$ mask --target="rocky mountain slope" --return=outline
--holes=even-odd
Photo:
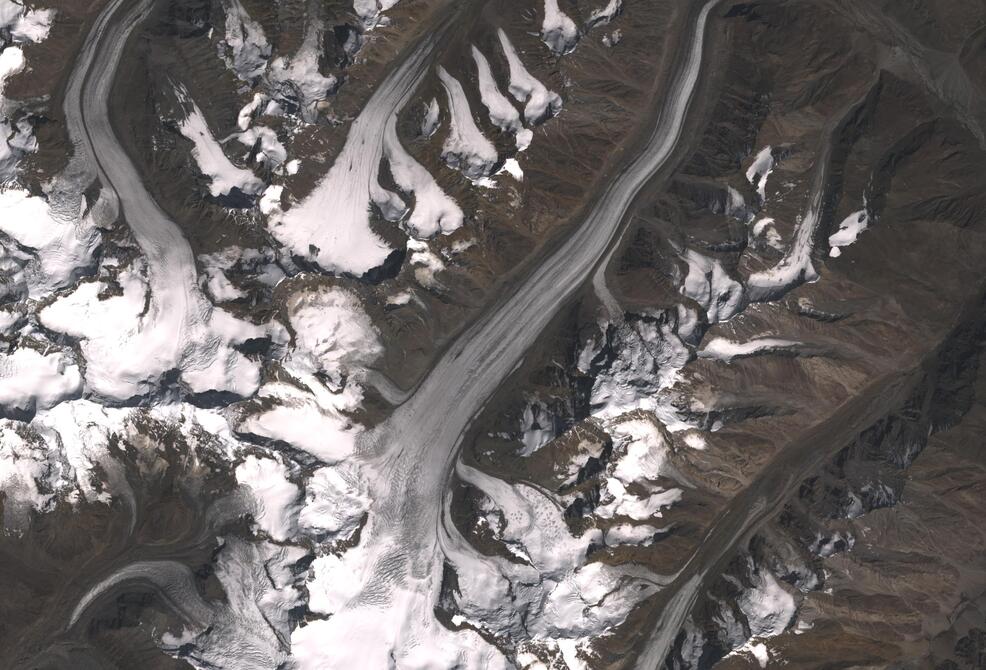
[[[865,668],[986,668],[986,452],[979,437],[986,418],[980,363],[986,328],[986,8],[971,0],[902,3],[838,0],[639,2],[635,0],[0,0],[0,327],[0,589],[0,666],[22,668]]]

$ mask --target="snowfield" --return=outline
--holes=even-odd
[[[365,28],[370,30],[383,22],[382,13],[390,9],[397,4],[400,0],[354,0],[353,6],[356,14],[362,21]]]
[[[558,0],[544,0],[544,17],[541,32],[542,40],[556,55],[560,56],[569,53],[574,50],[578,42],[579,36],[578,29],[573,20],[559,8]]]
[[[766,186],[767,180],[774,167],[774,161],[771,146],[766,146],[756,155],[753,162],[748,169],[746,173],[747,180],[756,188],[762,202],[766,199]]]
[[[48,409],[66,399],[78,394],[83,386],[78,366],[70,356],[57,352],[46,354],[30,348],[19,348],[8,354],[0,354],[0,408],[32,413],[37,409]]]
[[[838,230],[833,234],[829,236],[828,240],[830,247],[830,257],[837,257],[841,255],[841,248],[848,246],[855,242],[863,231],[868,227],[869,219],[867,210],[863,209],[850,214],[841,222]]]
[[[363,395],[360,381],[365,370],[382,352],[378,331],[364,312],[356,295],[339,287],[295,295],[288,304],[289,325],[294,335],[293,347],[283,362],[284,369],[294,378],[293,383],[274,381],[264,384],[258,391],[259,398],[266,400],[266,408],[243,419],[236,428],[239,433],[258,436],[287,444],[308,453],[326,463],[337,463],[351,456],[361,427],[349,416],[360,407]]]
[[[492,143],[484,136],[474,121],[468,100],[460,83],[439,65],[438,75],[447,95],[450,112],[450,130],[442,149],[442,157],[450,167],[458,169],[470,180],[476,181],[489,176],[498,162],[498,154]]]
[[[99,296],[108,286],[100,281],[89,281],[44,308],[39,314],[39,321],[53,331],[81,339],[81,350],[87,362],[86,384],[89,391],[102,398],[123,401],[153,393],[166,372],[180,370],[181,378],[193,394],[217,390],[247,397],[257,389],[260,368],[232,346],[267,335],[263,329],[235,319],[218,308],[204,306],[196,328],[185,328],[182,323],[183,312],[173,312],[165,308],[150,282],[151,268],[141,262],[135,267],[123,269],[117,278],[121,293],[101,300]]]
[[[471,52],[478,71],[480,96],[483,103],[488,109],[490,121],[502,131],[514,133],[518,151],[526,149],[530,144],[533,135],[532,131],[524,128],[521,122],[520,116],[515,107],[501,92],[486,58],[476,47],[472,45]]]
[[[508,37],[502,29],[498,29],[497,34],[509,67],[509,92],[518,102],[525,103],[524,116],[529,125],[540,123],[548,118],[556,115],[561,111],[562,101],[559,95],[549,90],[527,70]]]
[[[597,559],[596,548],[651,545],[672,523],[663,519],[688,493],[670,464],[676,430],[690,449],[711,449],[706,433],[681,419],[667,396],[695,356],[726,364],[739,357],[792,349],[801,343],[771,336],[741,342],[703,335],[747,306],[811,277],[812,209],[780,264],[744,281],[714,257],[681,248],[680,306],[637,314],[613,313],[580,343],[578,370],[590,380],[590,422],[612,439],[585,528],[573,533],[564,513],[573,496],[491,476],[461,461],[457,451],[463,432],[557,311],[603,256],[637,191],[667,159],[676,144],[701,65],[705,7],[662,120],[640,154],[559,250],[512,296],[449,345],[428,376],[372,431],[364,425],[365,389],[385,351],[373,310],[417,301],[413,291],[380,290],[377,305],[363,303],[353,280],[383,265],[395,250],[373,228],[390,224],[406,232],[407,263],[421,287],[440,288],[445,262],[432,238],[462,228],[466,213],[401,142],[396,122],[432,66],[427,39],[390,73],[350,125],[343,148],[309,196],[300,201],[233,162],[184,88],[175,89],[186,115],[178,125],[213,198],[243,193],[257,202],[280,249],[227,247],[195,257],[177,226],[155,203],[109,127],[106,102],[124,43],[152,2],[111,0],[68,87],[65,116],[77,150],[71,178],[103,188],[93,201],[67,204],[54,186],[43,198],[16,187],[0,191],[0,241],[13,309],[0,311],[0,324],[13,343],[0,356],[0,483],[6,528],[20,528],[34,511],[50,510],[58,501],[116,503],[134,518],[137,504],[118,446],[154,448],[147,429],[177,435],[195,457],[209,453],[230,465],[230,494],[221,500],[232,520],[247,517],[236,537],[226,526],[215,534],[214,576],[226,597],[205,599],[190,567],[169,558],[126,563],[89,586],[67,617],[69,628],[117,585],[132,580],[151,583],[180,617],[181,627],[153,632],[162,650],[199,668],[539,668],[546,649],[559,667],[584,668],[595,640],[622,624],[639,603],[672,583],[673,576]],[[258,160],[280,177],[299,168],[273,129],[258,124],[265,113],[312,121],[339,81],[320,70],[324,19],[313,9],[297,52],[279,56],[239,0],[221,0],[226,22],[218,54],[254,97],[236,113],[236,145],[259,149]],[[516,157],[503,160],[480,128],[461,82],[437,65],[446,105],[426,101],[420,134],[429,139],[443,127],[442,159],[479,186],[500,172],[524,179]],[[528,149],[535,125],[561,113],[562,99],[529,73],[503,29],[497,33],[509,70],[508,100],[483,52],[472,46],[480,99],[493,126],[514,136],[517,152]],[[760,571],[738,604],[757,640],[781,633],[794,617],[794,599],[770,573]],[[452,480],[478,491],[481,525],[508,556],[479,552],[451,518]],[[557,56],[574,50],[581,31],[553,0],[545,0],[541,38]],[[547,405],[531,398],[521,419],[522,456],[536,454],[556,437]],[[14,41],[43,39],[52,13],[0,3],[0,21]],[[243,274],[276,291],[278,316],[252,321],[233,314],[250,296]],[[398,0],[354,0],[353,10],[366,31],[388,23],[384,15]],[[15,177],[18,157],[31,144],[8,124],[0,166]],[[829,241],[833,251],[854,241],[866,224],[865,212],[856,212]],[[761,198],[773,164],[768,146],[747,174]],[[620,0],[611,0],[591,14],[584,30],[611,22],[623,8]],[[119,246],[101,248],[102,230],[125,223],[133,235]],[[0,80],[25,66],[14,46],[0,53]],[[344,277],[311,274],[285,279],[295,263]],[[738,217],[747,207],[733,190],[725,206]],[[397,192],[381,187],[381,162],[385,160]],[[103,31],[121,6],[120,30]],[[752,641],[748,651],[759,661],[768,652]],[[571,462],[567,474],[573,482],[584,464]]]
[[[226,156],[222,147],[212,134],[200,109],[184,88],[179,86],[175,89],[177,97],[186,110],[187,116],[178,127],[182,135],[193,143],[192,154],[201,173],[210,179],[209,192],[213,197],[228,196],[235,190],[249,196],[255,196],[264,190],[264,183],[249,170],[234,165]]]
[[[371,228],[371,202],[385,219],[394,222],[402,221],[408,215],[409,207],[398,195],[379,186],[378,175],[380,160],[387,157],[399,188],[415,196],[416,204],[404,227],[417,238],[453,231],[462,224],[462,213],[457,204],[440,189],[434,179],[401,145],[396,133],[396,117],[426,73],[428,47],[423,47],[398,68],[379,86],[359,117],[352,123],[344,147],[327,174],[308,197],[285,212],[272,215],[269,224],[272,234],[291,254],[317,264],[324,271],[361,275],[383,264],[393,251]]]

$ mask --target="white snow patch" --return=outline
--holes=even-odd
[[[763,217],[753,222],[751,229],[751,234],[755,239],[763,237],[767,245],[779,251],[783,251],[782,239],[776,229],[774,219],[769,217]]]
[[[284,187],[280,185],[270,185],[264,191],[259,204],[261,212],[266,215],[270,215],[281,211],[281,205]]]
[[[307,375],[296,384],[273,382],[264,384],[257,393],[259,398],[272,404],[271,408],[246,417],[237,426],[237,433],[254,435],[283,442],[308,453],[326,463],[337,463],[351,456],[355,448],[357,436],[363,428],[348,415],[358,409],[363,400],[362,388],[358,384],[351,382],[341,389],[330,389],[312,375]]]
[[[210,179],[209,192],[213,197],[228,196],[235,189],[250,196],[258,195],[264,188],[263,182],[247,169],[236,166],[227,158],[221,146],[209,129],[205,118],[198,106],[189,96],[186,90],[179,86],[174,90],[188,115],[178,127],[182,135],[193,142],[192,154],[201,173]]]
[[[285,212],[271,217],[269,223],[272,235],[293,254],[314,261],[325,271],[350,273],[360,275],[383,264],[392,251],[388,244],[371,230],[369,200],[373,194],[382,202],[389,200],[381,196],[388,193],[377,184],[377,172],[382,151],[383,128],[371,128],[358,117],[350,130],[344,147],[327,174],[306,199]]]
[[[355,12],[362,22],[364,27],[367,31],[384,24],[382,13],[388,10],[397,4],[400,0],[354,0],[353,6]]]
[[[498,29],[497,33],[504,54],[508,62],[509,70],[509,92],[518,102],[526,103],[524,117],[529,124],[536,124],[556,115],[560,112],[562,105],[561,97],[556,93],[549,90],[527,70],[506,34],[502,29]]]
[[[785,631],[796,615],[797,607],[794,597],[783,588],[769,571],[754,572],[755,581],[754,588],[744,590],[742,594],[737,600],[737,605],[747,618],[753,638],[765,638],[779,635]]]
[[[319,65],[323,52],[322,40],[323,28],[320,21],[310,19],[305,30],[305,37],[300,47],[291,57],[279,56],[270,63],[268,74],[269,83],[277,94],[282,103],[290,103],[297,106],[306,121],[313,121],[317,116],[317,104],[327,98],[330,93],[336,89],[338,81],[333,75],[322,75]]]
[[[307,553],[303,548],[277,545],[267,542],[248,542],[236,537],[220,538],[221,549],[216,560],[216,576],[225,593],[225,599],[207,603],[200,600],[198,608],[204,621],[178,635],[166,633],[159,639],[162,649],[174,657],[192,661],[197,668],[231,667],[249,669],[284,667],[290,660],[289,640],[292,626],[292,610],[303,604],[303,596],[298,584],[300,571],[297,564]],[[182,606],[193,607],[199,594],[193,594]]]
[[[422,120],[420,132],[425,139],[432,137],[440,126],[440,109],[439,104],[436,98],[432,98],[426,106],[425,114]]]
[[[254,116],[259,108],[263,105],[266,100],[266,96],[258,91],[254,96],[251,101],[241,108],[237,117],[237,125],[243,131],[247,130],[251,124]]]
[[[100,199],[92,212],[75,220],[62,220],[57,217],[43,198],[34,196],[21,189],[11,189],[0,192],[0,230],[35,253],[36,260],[25,269],[29,296],[36,299],[49,295],[52,291],[65,286],[74,279],[78,269],[89,264],[99,243],[99,236],[94,218],[99,215],[107,201]]]
[[[487,59],[476,47],[472,45],[472,55],[477,68],[480,94],[482,102],[488,108],[490,121],[502,131],[514,133],[518,151],[522,151],[529,146],[533,135],[532,131],[525,129],[522,125],[518,111],[499,89]]]
[[[649,419],[625,418],[606,425],[608,430],[617,444],[616,466],[613,470],[613,476],[626,484],[647,480],[655,480],[664,473],[670,446],[656,424]]]
[[[396,133],[396,120],[392,118],[386,128],[384,138],[384,148],[395,183],[404,193],[413,193],[415,198],[414,208],[404,224],[409,233],[419,239],[426,239],[440,233],[449,234],[463,225],[464,215],[458,204],[440,188],[433,176],[404,149]]]
[[[696,301],[706,312],[707,318],[710,323],[725,321],[731,318],[742,309],[744,294],[742,285],[731,277],[722,266],[720,261],[703,255],[688,248],[682,256],[688,265],[688,272],[681,289],[682,294]]]
[[[486,670],[505,670],[509,666],[498,651],[472,630],[450,630],[438,622],[434,615],[435,604],[429,594],[439,587],[440,573],[410,574],[406,580],[370,587],[387,600],[357,598],[376,566],[377,553],[368,548],[366,540],[341,555],[327,554],[317,557],[312,566],[308,589],[311,596],[309,607],[316,612],[333,615],[295,629],[291,636],[292,653],[299,670],[347,670],[351,668],[482,668]],[[371,514],[361,537],[373,536],[374,518]]]
[[[442,157],[449,166],[459,170],[469,179],[475,181],[489,176],[498,160],[498,154],[494,146],[482,133],[474,121],[467,97],[460,83],[439,65],[437,72],[440,80],[446,92],[450,109],[450,130],[442,150]]]
[[[680,501],[683,494],[682,490],[677,488],[665,489],[658,487],[654,487],[645,495],[637,495],[629,492],[625,483],[614,476],[606,480],[600,494],[600,505],[595,508],[594,513],[601,518],[609,519],[624,516],[637,521],[646,521],[661,517],[663,509],[671,506]]]
[[[403,149],[396,134],[396,115],[413,86],[397,89],[399,78],[377,90],[361,114],[352,124],[344,146],[328,173],[305,200],[284,213],[271,216],[269,223],[272,235],[293,254],[315,261],[323,270],[361,275],[383,263],[393,250],[370,227],[370,201],[377,206],[385,218],[396,222],[407,214],[408,207],[398,195],[381,187],[378,180],[381,157],[387,157],[395,180],[401,190],[415,195],[416,207],[404,225],[413,236],[426,237],[458,228],[462,223],[462,212],[452,199],[445,194],[426,170]]]
[[[841,247],[849,246],[856,241],[858,237],[868,226],[868,212],[864,209],[849,214],[841,223],[837,232],[831,235],[828,240],[831,247],[830,252],[830,257],[838,257],[841,253]]]
[[[559,8],[558,0],[544,0],[544,19],[542,24],[541,35],[542,40],[556,56],[564,55],[574,50],[579,40],[579,32],[573,20]]]
[[[640,525],[624,524],[619,524],[606,529],[604,533],[604,539],[606,546],[615,547],[627,545],[638,546],[648,546],[653,543],[655,536],[662,530],[655,527],[644,524]]]
[[[611,360],[603,357],[600,343],[592,342],[580,353],[579,370],[596,375],[590,397],[593,416],[602,420],[610,419],[636,409],[654,412],[670,431],[686,427],[677,419],[675,411],[660,397],[660,392],[673,386],[678,380],[680,370],[690,358],[690,351],[675,333],[670,322],[652,319],[636,319],[617,325],[610,344],[614,354]]]
[[[501,171],[508,173],[518,182],[522,182],[524,177],[524,172],[516,158],[509,158],[504,163]]]
[[[124,429],[132,410],[104,408],[88,400],[73,400],[60,403],[49,410],[38,413],[30,425],[47,444],[49,457],[63,458],[69,467],[56,469],[47,480],[49,486],[57,492],[67,492],[67,500],[73,504],[82,501],[107,503],[119,492],[111,481],[97,482],[94,473],[97,465],[111,477],[116,466],[109,452],[109,444],[113,434],[120,434]]]
[[[18,162],[23,155],[36,151],[37,143],[30,123],[25,118],[14,124],[6,117],[9,112],[8,102],[3,95],[8,78],[24,70],[26,64],[22,48],[15,46],[8,46],[0,51],[0,183],[12,180],[16,174]]]
[[[708,446],[705,438],[703,434],[695,429],[691,431],[687,431],[683,436],[683,440],[688,447],[698,450],[705,450]]]
[[[531,399],[525,405],[520,421],[521,440],[524,446],[519,455],[528,456],[534,453],[556,437],[553,417],[544,403],[536,399]]]
[[[591,13],[589,18],[586,23],[586,29],[591,29],[597,26],[608,25],[622,10],[622,0],[609,0],[605,6],[596,10]]]
[[[30,509],[44,509],[54,494],[42,492],[38,485],[49,478],[54,465],[48,461],[47,446],[42,440],[25,439],[20,433],[18,422],[0,419],[0,492],[3,496],[4,504],[4,527],[9,528],[17,524],[18,518],[23,518]]]
[[[285,442],[328,463],[340,462],[352,453],[360,426],[348,416],[364,399],[359,379],[366,367],[382,353],[378,332],[363,310],[356,295],[342,288],[332,287],[294,295],[288,302],[289,323],[294,333],[294,347],[284,362],[284,367],[295,379],[295,383],[269,382],[257,394],[273,404],[270,408],[249,416],[239,422],[238,431]]]
[[[350,291],[339,287],[330,287],[312,291],[298,292],[287,302],[289,325],[294,332],[294,348],[284,366],[294,374],[325,373],[334,384],[341,384],[344,378],[358,372],[373,362],[383,352],[379,334],[368,315],[364,312],[358,296]]]
[[[410,291],[401,291],[387,298],[387,305],[400,306],[409,304],[413,297]]]
[[[602,44],[608,48],[611,48],[617,45],[622,41],[623,35],[622,30],[618,29],[602,36],[601,40]]]
[[[767,179],[772,171],[774,166],[774,161],[771,146],[767,145],[756,156],[751,166],[747,169],[746,176],[748,181],[755,187],[762,201],[766,200],[766,187]]]
[[[52,9],[29,9],[10,0],[0,0],[0,29],[8,30],[12,41],[16,43],[40,42],[47,38],[55,13]]]
[[[819,278],[811,260],[814,233],[821,213],[821,187],[812,196],[808,209],[804,217],[799,217],[798,227],[793,242],[784,257],[773,267],[766,270],[751,274],[747,280],[747,291],[751,301],[762,301],[775,300],[784,295],[787,291],[804,282],[812,282]]]
[[[437,285],[436,274],[444,270],[445,265],[441,258],[431,250],[427,243],[419,240],[409,239],[407,243],[408,250],[412,252],[409,258],[409,262],[414,268],[414,276],[423,287],[433,287]]]
[[[248,129],[236,136],[240,143],[252,149],[256,147],[257,151],[255,160],[259,163],[275,168],[283,163],[287,158],[287,151],[278,138],[276,132],[262,125]]]
[[[737,358],[752,356],[762,353],[768,353],[780,351],[787,351],[798,348],[802,343],[796,341],[779,338],[769,337],[755,338],[746,342],[739,342],[720,337],[716,337],[709,340],[703,348],[698,353],[699,357],[723,361],[728,363]]]

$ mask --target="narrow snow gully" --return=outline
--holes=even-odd
[[[701,69],[706,23],[718,0],[709,0],[698,12],[686,39],[684,55],[668,92],[659,120],[639,155],[616,176],[572,235],[508,298],[496,306],[459,337],[413,394],[389,419],[364,439],[360,446],[373,502],[358,548],[360,568],[351,575],[358,582],[341,610],[310,633],[330,644],[332,640],[359,640],[362,659],[412,658],[418,652],[413,641],[427,639],[435,658],[469,659],[468,667],[499,667],[503,663],[475,633],[467,630],[449,631],[436,622],[433,612],[441,587],[444,561],[441,547],[455,542],[441,536],[445,489],[454,467],[460,441],[473,418],[517,365],[548,323],[592,272],[618,234],[620,224],[639,190],[669,159],[680,138]]]

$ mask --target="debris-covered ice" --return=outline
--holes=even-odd
[[[728,274],[718,259],[708,257],[688,248],[683,256],[688,265],[688,272],[681,288],[682,294],[696,301],[705,311],[709,322],[714,323],[728,320],[744,307],[744,295],[743,286]]]
[[[588,30],[598,26],[604,26],[609,24],[616,16],[620,14],[623,8],[623,4],[622,0],[608,0],[606,5],[592,12],[586,22],[585,27]]]
[[[223,0],[223,7],[225,11],[225,34],[224,43],[220,44],[220,56],[226,61],[227,65],[241,80],[252,83],[264,73],[272,51],[261,26],[251,18],[239,0]]]
[[[354,0],[353,5],[355,13],[361,20],[365,29],[371,30],[381,23],[381,14],[397,4],[400,0]]]

